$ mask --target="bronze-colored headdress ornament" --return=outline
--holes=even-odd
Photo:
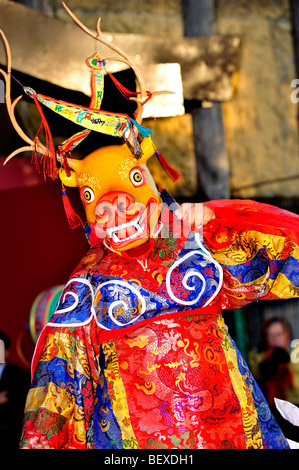
[[[156,94],[173,93],[169,91],[158,91],[151,93],[147,90],[142,76],[136,65],[122,49],[113,45],[103,37],[100,26],[101,17],[97,22],[97,32],[90,31],[71,11],[63,2],[64,8],[79,27],[90,36],[101,43],[107,46],[119,55],[115,57],[109,57],[104,59],[97,53],[87,60],[87,64],[91,69],[91,96],[90,105],[86,107],[63,101],[37,93],[31,88],[18,83],[23,87],[25,93],[33,99],[41,117],[41,123],[34,140],[27,136],[18,124],[15,115],[15,108],[22,96],[20,96],[11,103],[11,54],[8,42],[2,30],[0,32],[5,46],[7,59],[7,71],[0,70],[5,79],[6,87],[6,101],[8,113],[12,124],[19,136],[25,141],[27,145],[16,150],[7,157],[4,163],[5,164],[17,154],[27,151],[32,151],[35,163],[43,169],[44,175],[55,179],[58,175],[58,166],[63,167],[68,173],[67,155],[93,131],[123,139],[127,144],[137,160],[142,153],[139,143],[144,137],[148,137],[153,132],[142,125],[143,105]],[[128,99],[136,102],[136,109],[132,117],[126,114],[108,112],[101,109],[102,100],[104,91],[104,72],[107,72],[120,92]],[[44,116],[41,104],[54,112],[80,126],[81,130],[66,140],[55,150],[49,126]],[[106,68],[108,62],[119,61],[125,64],[134,71],[139,90],[138,92],[133,92],[124,87]],[[179,179],[179,173],[169,165],[165,158],[156,149],[156,154],[163,167],[174,180]],[[45,133],[46,143],[44,144],[38,139],[42,127]]]
[[[154,95],[172,92],[166,91],[158,91],[151,93],[146,90],[143,78],[135,64],[123,50],[113,45],[103,37],[100,26],[101,18],[97,21],[97,34],[90,30],[75,16],[67,6],[63,3],[64,8],[80,28],[96,40],[118,53],[118,57],[109,57],[103,60],[98,53],[86,61],[91,69],[91,100],[88,107],[79,106],[42,95],[37,93],[29,87],[23,87],[26,94],[34,100],[42,118],[41,128],[44,127],[47,140],[46,145],[42,144],[38,138],[39,130],[34,140],[30,139],[23,131],[18,124],[14,113],[16,105],[23,96],[19,96],[12,104],[10,96],[11,92],[11,55],[9,45],[4,33],[0,31],[5,46],[7,58],[7,72],[0,70],[6,82],[6,100],[9,116],[14,127],[18,134],[28,145],[16,150],[6,159],[5,163],[19,153],[31,150],[49,160],[45,165],[47,176],[56,177],[56,157],[60,160],[59,153],[68,152],[81,142],[92,131],[100,132],[105,134],[123,138],[131,145],[137,159],[139,150],[137,138],[139,132],[142,137],[147,136],[153,132],[141,126],[143,106]],[[100,110],[104,88],[104,69],[107,63],[113,61],[120,61],[129,66],[134,71],[140,92],[132,92],[121,85],[111,73],[107,72],[123,95],[136,102],[137,108],[133,117],[123,114],[112,113]],[[85,128],[59,145],[57,156],[51,138],[51,133],[41,109],[40,103],[46,106],[53,111]]]

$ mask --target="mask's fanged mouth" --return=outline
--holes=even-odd
[[[121,243],[132,240],[140,235],[144,230],[145,224],[140,225],[141,217],[141,213],[136,218],[129,222],[115,227],[106,229],[108,236],[112,239],[114,243]]]

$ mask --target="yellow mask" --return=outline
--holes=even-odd
[[[83,160],[66,159],[71,171],[68,177],[65,169],[60,170],[59,175],[62,182],[65,186],[78,187],[85,211],[86,218],[92,229],[93,235],[101,239],[105,238],[112,249],[119,251],[129,250],[137,247],[148,241],[157,223],[161,208],[161,198],[146,163],[155,152],[153,141],[148,137],[141,142],[142,157],[137,159],[126,144],[110,146],[99,149],[86,156]]]

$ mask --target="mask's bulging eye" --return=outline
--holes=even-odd
[[[132,183],[135,187],[142,186],[144,183],[145,185],[145,177],[142,169],[138,168],[133,168],[130,173],[130,179]]]
[[[86,186],[85,186],[81,188],[80,193],[81,198],[83,202],[87,205],[94,201],[94,193],[92,189]]]

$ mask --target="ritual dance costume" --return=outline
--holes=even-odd
[[[271,206],[250,201],[216,201],[209,203],[217,216],[201,231],[186,231],[167,205],[170,196],[162,190],[164,205],[154,236],[142,250],[131,255],[114,251],[103,241],[92,237],[90,227],[85,225],[91,248],[69,278],[55,313],[39,336],[32,367],[32,384],[27,400],[21,446],[31,446],[44,436],[53,448],[128,449],[241,449],[288,448],[288,443],[274,419],[264,398],[227,328],[221,310],[238,308],[258,299],[290,298],[299,296],[299,216]]]

